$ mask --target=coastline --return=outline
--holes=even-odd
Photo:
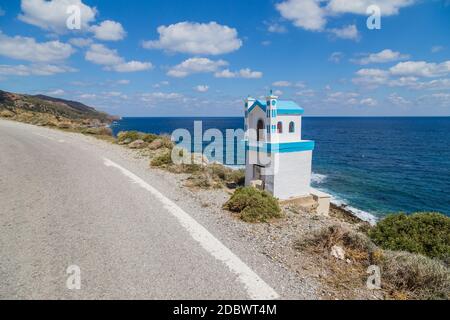
[[[191,213],[195,219],[226,242],[232,250],[244,256],[258,273],[270,281],[274,287],[278,286],[279,292],[285,299],[339,299],[354,300],[409,299],[409,294],[414,298],[414,293],[405,293],[398,289],[392,289],[389,284],[381,290],[373,291],[366,287],[367,267],[374,263],[372,253],[388,254],[389,259],[397,259],[397,256],[373,246],[365,233],[370,226],[345,207],[332,204],[329,216],[317,215],[315,211],[299,207],[294,204],[281,204],[283,216],[263,223],[248,223],[223,207],[233,193],[228,187],[218,188],[204,188],[188,184],[191,175],[187,172],[179,172],[149,166],[149,160],[159,156],[149,148],[136,149],[129,145],[120,144],[116,139],[106,139],[102,136],[63,129],[45,128],[27,124],[20,124],[28,131],[40,131],[39,137],[47,137],[52,141],[62,141],[74,148],[89,150],[97,155],[114,159],[141,177],[152,183],[157,190],[169,197],[180,206]],[[334,257],[331,248],[333,244],[345,249],[345,259]],[[321,241],[326,241],[329,245],[324,246]],[[348,238],[355,242],[347,243]]]

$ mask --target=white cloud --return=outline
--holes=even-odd
[[[288,81],[283,81],[283,80],[281,81],[277,81],[272,84],[275,87],[291,87],[292,85],[292,83]]]
[[[209,86],[207,85],[199,85],[194,88],[197,92],[199,92],[204,93],[208,91],[209,90]]]
[[[69,40],[69,43],[77,47],[86,47],[91,45],[93,41],[91,40],[93,39],[83,38],[73,38]]]
[[[362,65],[364,65],[376,63],[384,63],[402,60],[408,59],[410,55],[402,54],[399,52],[393,51],[390,49],[386,49],[379,52],[366,55],[361,58],[356,60],[351,61]]]
[[[233,72],[228,69],[226,69],[216,72],[215,75],[216,78],[236,78],[241,77],[239,78],[255,79],[262,78],[263,74],[262,72],[257,71],[253,71],[249,68],[245,68],[235,72]]]
[[[320,6],[320,2],[316,0],[287,0],[284,2],[276,4],[276,8],[284,18],[293,21],[295,26],[303,28],[307,30],[318,31],[322,31],[326,24],[325,12]]]
[[[441,106],[442,107],[448,108],[450,105],[450,93],[446,92],[439,92],[441,93],[436,93],[429,95],[424,95],[420,97],[419,96],[419,100],[427,105]]]
[[[124,79],[120,80],[118,80],[117,83],[118,84],[122,85],[126,85],[130,84],[130,80]]]
[[[66,21],[69,16],[67,12],[67,8],[72,5],[75,5],[79,7],[81,12],[81,30],[88,30],[91,22],[95,21],[95,17],[97,13],[97,10],[86,5],[80,0],[53,0],[49,1],[45,0],[21,0],[21,8],[22,12],[18,17],[21,21],[44,29],[58,33],[64,33],[68,31],[66,24]]]
[[[356,72],[357,78],[355,78],[351,81],[356,84],[365,86],[374,87],[384,84],[389,80],[389,72],[381,69],[362,69]]]
[[[283,91],[279,90],[276,90],[272,93],[276,96],[278,96],[278,97],[283,95]]]
[[[24,65],[0,65],[0,75],[27,76],[33,75],[40,76],[48,76],[60,73],[73,72],[78,71],[75,69],[70,67],[58,65],[52,65],[46,64],[42,65],[39,64],[35,65],[28,66]]]
[[[329,1],[326,9],[331,13],[338,14],[344,14],[349,13],[361,15],[366,15],[367,8],[371,5],[376,5],[380,7],[382,15],[386,16],[397,15],[400,9],[411,5],[417,2],[416,0],[350,0],[333,0]]]
[[[61,96],[65,94],[65,91],[61,89],[57,89],[50,91],[46,92],[47,95],[54,96]]]
[[[399,76],[408,76],[431,77],[437,77],[446,75],[450,73],[450,60],[440,63],[431,63],[423,61],[411,61],[403,62],[399,63],[390,69],[391,74]]]
[[[350,25],[340,28],[335,28],[328,30],[337,37],[342,39],[357,40],[359,39],[359,33],[357,28],[356,25]]]
[[[388,82],[389,86],[394,87],[406,87],[415,88],[421,85],[418,78],[416,77],[398,77],[400,78],[393,79]]]
[[[219,71],[215,73],[215,77],[218,78],[234,78],[236,77],[236,73],[229,70],[229,69],[226,69]]]
[[[85,55],[85,59],[93,63],[106,66],[105,70],[120,72],[134,72],[147,70],[152,68],[154,66],[149,62],[132,61],[126,62],[117,52],[117,50],[107,48],[107,47],[101,44],[92,44],[88,50]]]
[[[328,19],[338,17],[339,15],[348,14],[366,15],[367,8],[371,5],[378,5],[381,9],[382,15],[387,16],[399,14],[399,9],[412,5],[418,1],[414,0],[285,0],[276,4],[276,8],[284,18],[292,21],[295,26],[312,31],[325,31]],[[333,29],[329,30],[341,38],[350,39],[357,39],[357,32],[356,27],[349,26],[339,29]]]
[[[427,82],[421,83],[421,88],[437,90],[450,89],[450,79],[437,79]]]
[[[405,87],[416,90],[423,89],[437,90],[438,89],[446,89],[450,88],[450,79],[441,78],[448,75],[450,74],[450,61],[445,61],[441,63],[432,63],[424,61],[408,61],[399,63],[387,70],[379,69],[361,69],[356,72],[356,77],[351,80],[356,84],[373,88],[384,85],[392,87]],[[421,80],[421,78],[439,78],[428,81]]]
[[[445,48],[442,46],[434,46],[431,48],[431,52],[433,53],[437,53],[443,50]]]
[[[150,62],[130,61],[128,62],[124,62],[114,66],[105,68],[108,70],[112,70],[118,72],[124,73],[129,72],[136,72],[148,70],[153,68],[153,66]]]
[[[202,54],[217,55],[232,52],[238,50],[242,45],[242,41],[238,38],[238,34],[236,29],[213,22],[207,23],[181,22],[180,23],[158,27],[159,40],[147,41],[143,41],[143,47],[149,49],[161,49],[173,52],[177,52],[193,54]]]
[[[335,92],[329,91],[326,93],[326,97],[324,101],[329,104],[338,105],[356,105],[360,103],[357,99],[359,96],[359,94],[354,92],[347,92],[339,91]]]
[[[377,100],[376,100],[372,98],[365,98],[360,101],[360,104],[363,105],[371,107],[376,106],[378,104]]]
[[[173,92],[171,93],[157,92],[154,92],[150,93],[144,93],[140,95],[139,99],[143,102],[150,103],[148,104],[154,105],[159,103],[160,102],[164,102],[168,101],[175,102],[181,102],[185,101],[185,97],[182,94]]]
[[[313,97],[317,94],[316,93],[314,90],[310,89],[304,89],[306,90],[302,90],[296,93],[297,96],[306,97]]]
[[[407,105],[412,103],[408,100],[401,96],[396,93],[393,93],[389,95],[387,99],[388,99],[388,101],[394,105],[401,106]]]
[[[82,99],[96,99],[97,97],[97,95],[95,94],[90,94],[86,93],[88,94],[81,94],[79,97]]]
[[[207,73],[216,72],[222,67],[228,65],[227,61],[221,60],[214,61],[207,58],[190,58],[175,66],[170,69],[167,74],[172,77],[182,78],[187,76],[191,74],[200,73]]]
[[[4,16],[6,13],[0,6],[0,16]]]
[[[166,86],[170,84],[169,81],[162,81],[153,85],[154,88],[159,88],[163,86]]]
[[[123,58],[118,55],[117,50],[110,49],[105,46],[101,44],[92,44],[87,52],[86,51],[85,58],[86,60],[96,64],[103,65],[115,65],[123,63]]]
[[[126,35],[126,33],[121,24],[117,22],[109,20],[106,20],[99,24],[91,27],[90,30],[94,33],[94,37],[100,40],[109,41],[116,41],[124,39]]]
[[[110,91],[108,92],[102,92],[102,94],[103,96],[108,98],[112,97],[116,98],[127,99],[128,97],[128,96],[119,91]]]
[[[344,55],[342,52],[333,52],[330,56],[328,60],[335,63],[341,63],[339,62],[343,59]]]
[[[273,33],[285,33],[287,32],[287,28],[284,26],[280,24],[276,23],[272,23],[268,24],[268,29],[267,27],[268,32]]]
[[[33,38],[17,36],[13,37],[10,37],[0,32],[0,55],[2,55],[14,59],[36,62],[51,62],[64,60],[70,57],[75,51],[70,44],[66,44],[58,41],[52,41],[39,43]]]
[[[247,68],[246,69],[242,69],[238,72],[239,76],[243,78],[254,79],[262,78],[263,74],[262,72],[256,71],[252,71],[251,69]]]

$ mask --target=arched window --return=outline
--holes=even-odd
[[[261,118],[257,123],[257,141],[263,141],[264,139],[264,135],[265,125],[263,120]]]
[[[295,133],[295,124],[294,122],[290,122],[289,127],[289,132],[291,133]]]
[[[282,122],[278,122],[277,127],[278,133],[281,134],[283,133],[283,126]]]

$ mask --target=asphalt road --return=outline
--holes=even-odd
[[[263,299],[279,298],[286,282],[273,274],[274,270],[265,257],[243,253],[247,250],[238,248],[239,254],[227,246],[228,240],[213,230],[208,229],[194,217],[188,206],[177,204],[176,192],[134,166],[134,164],[106,149],[100,149],[77,135],[8,121],[0,120],[0,299]],[[76,284],[76,273],[67,273],[69,265],[80,269],[80,289],[69,289],[66,283]]]

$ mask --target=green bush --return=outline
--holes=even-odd
[[[117,138],[119,142],[122,142],[128,139],[132,140],[130,141],[132,142],[140,139],[141,138],[141,134],[139,132],[135,131],[123,131],[118,133]]]
[[[172,160],[172,155],[170,151],[167,151],[158,156],[155,157],[151,162],[151,166],[156,167],[162,167],[170,165],[173,163]]]
[[[231,198],[224,206],[224,208],[232,212],[239,213],[242,220],[248,222],[266,222],[274,218],[281,218],[281,211],[278,200],[265,191],[261,191],[251,187],[246,187],[237,189]]]
[[[233,183],[238,186],[244,186],[245,184],[245,170],[241,169],[237,170],[233,170],[227,174],[226,180]]]
[[[437,213],[417,213],[412,215],[400,214],[387,216],[369,231],[369,236],[376,244],[385,249],[397,251],[406,251],[421,254],[433,258],[438,258],[449,262],[450,255],[450,217]]]
[[[417,299],[444,299],[448,300],[450,297],[450,271],[441,261],[425,257],[421,255],[406,252],[384,251],[381,264],[382,268],[382,273],[383,285],[388,289],[400,292],[407,292],[408,298]]]
[[[212,164],[208,166],[208,169],[215,180],[219,180],[227,184],[233,184],[236,186],[244,186],[245,182],[245,170],[234,170],[225,166],[221,164]]]
[[[147,143],[151,143],[157,139],[159,138],[159,136],[154,134],[140,134],[140,139]]]

